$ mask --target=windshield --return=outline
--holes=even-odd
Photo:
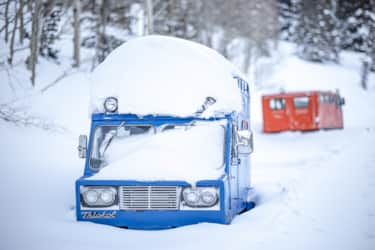
[[[95,170],[114,166],[128,169],[132,168],[143,169],[147,172],[152,167],[153,170],[158,169],[161,173],[166,169],[175,168],[176,165],[188,167],[188,165],[202,165],[217,169],[223,167],[224,163],[224,151],[225,127],[219,122],[214,122],[197,122],[179,125],[173,124],[165,124],[157,127],[149,125],[139,125],[123,124],[112,126],[105,125],[96,127],[93,137],[90,161],[90,167]]]

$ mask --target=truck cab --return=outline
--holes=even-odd
[[[95,103],[98,110],[91,115],[91,129],[88,136],[82,134],[79,139],[79,156],[85,159],[83,174],[76,182],[76,216],[78,221],[86,221],[133,229],[164,229],[203,222],[229,224],[236,215],[255,207],[256,197],[250,181],[251,170],[250,157],[253,150],[253,139],[250,123],[249,105],[250,99],[249,84],[239,75],[232,75],[221,83],[239,93],[231,102],[224,102],[229,91],[219,92],[213,88],[207,88],[208,92],[214,95],[207,95],[190,115],[177,112],[187,107],[179,97],[175,102],[162,107],[167,115],[156,113],[165,97],[151,96],[159,99],[148,106],[149,114],[145,114],[142,109],[133,108],[133,104],[141,99],[141,95],[148,90],[139,88],[144,82],[147,89],[151,81],[142,79],[137,85],[137,98],[129,91],[134,91],[133,85],[126,86],[128,91],[115,91],[111,93],[127,93],[126,99],[115,95],[110,95],[99,98]],[[124,49],[128,54],[135,50],[132,46],[144,43],[146,48],[141,46],[142,52],[151,47],[147,62],[150,54],[155,53],[155,47],[165,48],[166,43],[189,50],[193,48],[185,57],[199,50],[198,57],[208,48],[195,47],[190,41],[187,47],[185,41],[161,37],[143,39]],[[241,108],[212,109],[223,104],[232,102],[241,103]],[[181,81],[170,82],[180,84],[176,90],[186,87]],[[194,99],[200,92],[193,92],[187,100]],[[172,53],[169,61],[175,56],[177,60],[184,57]],[[168,90],[159,86],[170,79],[166,78],[157,86],[167,92]],[[141,71],[146,67],[143,60],[139,63]],[[200,88],[207,81],[202,81],[195,85]],[[136,67],[131,61],[132,70],[127,75],[132,74]],[[219,86],[219,82],[211,81],[212,86]],[[189,90],[195,86],[187,86],[185,95]],[[107,84],[100,90],[108,90]],[[97,77],[107,81],[107,77]],[[133,77],[134,82],[140,78]],[[205,76],[210,72],[204,71]]]
[[[321,91],[287,92],[263,95],[262,98],[263,124],[263,133],[270,133],[286,131],[313,131],[323,129],[343,129],[343,114],[342,107],[345,103],[345,99],[340,95],[339,90],[334,91]]]

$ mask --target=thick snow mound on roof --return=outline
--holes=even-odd
[[[91,108],[91,112],[103,112],[103,102],[106,97],[113,96],[117,97],[119,101],[119,113],[152,114],[187,116],[194,114],[201,106],[209,95],[218,101],[202,114],[207,117],[212,115],[216,112],[226,112],[237,111],[241,109],[241,95],[233,75],[240,75],[239,71],[221,55],[215,51],[202,45],[181,39],[162,36],[147,36],[131,40],[113,51],[94,71],[92,75]]]

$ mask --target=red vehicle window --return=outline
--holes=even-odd
[[[274,99],[270,99],[269,104],[270,109],[273,110],[279,110],[284,109],[285,105],[285,99],[281,98],[272,98]]]
[[[303,97],[294,97],[293,99],[294,107],[297,108],[307,108],[309,105],[309,97],[305,96]]]
[[[330,95],[323,95],[323,103],[329,103],[329,98],[330,100],[329,96]]]
[[[325,95],[324,94],[320,94],[319,97],[319,101],[320,103],[324,103],[325,101]]]

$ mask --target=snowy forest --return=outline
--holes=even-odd
[[[234,62],[245,72],[250,72],[256,64],[257,59],[269,56],[278,43],[279,39],[290,41],[296,44],[298,56],[306,60],[323,63],[340,63],[340,51],[347,50],[362,52],[365,70],[375,70],[375,2],[371,0],[352,1],[348,0],[227,0],[148,0],[140,1],[134,0],[112,1],[100,0],[44,1],[7,0],[0,3],[2,52],[0,60],[1,68],[11,68],[13,65],[23,63],[30,73],[30,85],[36,85],[36,71],[39,57],[47,59],[49,63],[61,64],[61,40],[71,38],[71,54],[70,63],[72,68],[78,68],[84,63],[90,71],[105,58],[112,50],[133,37],[154,34],[173,36],[195,41],[215,49]],[[85,49],[85,57],[81,56]],[[21,51],[23,56],[17,56]]]

